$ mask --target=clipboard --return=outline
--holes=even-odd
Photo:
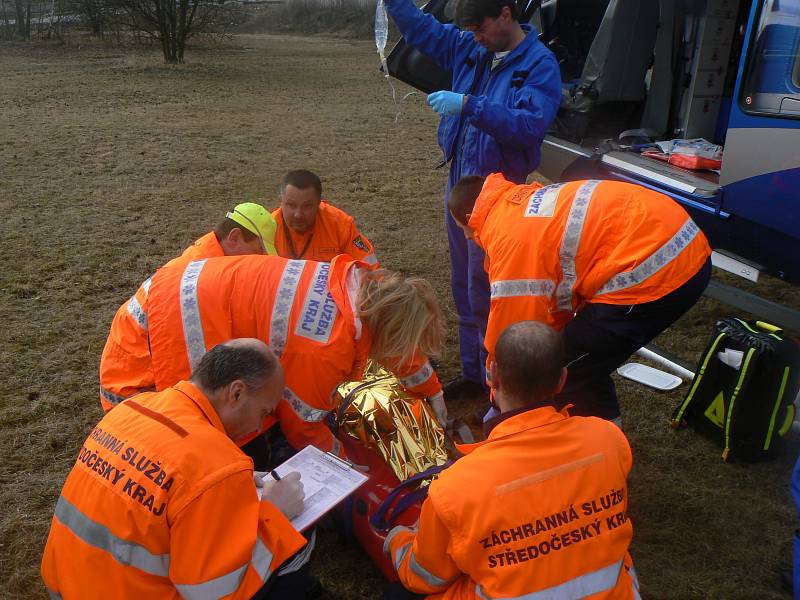
[[[279,476],[283,477],[295,471],[300,473],[305,495],[303,511],[291,521],[296,530],[302,531],[308,528],[368,480],[368,476],[355,469],[351,463],[333,454],[322,451],[313,446],[308,446],[274,469]],[[264,480],[269,482],[269,474]]]

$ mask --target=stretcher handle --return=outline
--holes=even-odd
[[[409,506],[422,499],[427,495],[427,486],[411,491],[398,501],[388,518],[385,516],[397,497],[414,484],[439,473],[450,465],[450,461],[442,465],[436,465],[426,470],[412,476],[405,480],[395,487],[377,508],[375,512],[370,518],[370,524],[379,531],[385,531],[389,529],[400,514],[406,510]]]

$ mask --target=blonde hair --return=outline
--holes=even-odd
[[[370,357],[378,361],[389,359],[398,360],[400,365],[410,363],[418,352],[428,356],[437,356],[440,352],[444,337],[444,319],[437,300],[429,283],[422,278],[404,278],[398,274],[382,269],[363,273],[358,300],[359,316],[371,335]]]

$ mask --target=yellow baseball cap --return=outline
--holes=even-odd
[[[247,202],[236,205],[232,211],[226,214],[226,218],[230,219],[237,223],[250,232],[258,236],[264,247],[267,254],[273,255],[277,255],[277,251],[274,245],[275,235],[277,224],[270,212],[265,209],[262,205],[251,202]]]

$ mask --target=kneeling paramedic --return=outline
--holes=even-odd
[[[313,546],[288,521],[302,510],[304,495],[299,473],[291,473],[282,479],[264,484],[260,477],[254,478],[252,461],[231,441],[258,428],[264,416],[274,410],[283,389],[283,372],[277,359],[264,343],[253,339],[236,339],[212,348],[200,361],[191,378],[159,393],[144,393],[126,401],[107,414],[89,434],[58,498],[42,562],[42,575],[51,597],[69,599],[112,598],[249,598],[258,592],[268,598],[302,597],[308,584],[307,565]]]
[[[274,416],[265,417],[260,433],[267,432],[278,422],[289,444],[298,451],[308,445],[342,455],[344,449],[327,424],[327,415],[339,405],[336,389],[342,382],[360,380],[369,359],[390,368],[411,393],[428,398],[444,424],[447,417],[439,380],[426,356],[438,354],[443,337],[443,316],[428,282],[373,268],[344,254],[330,262],[298,261],[275,256],[222,257],[165,266],[155,274],[143,309],[147,319],[150,361],[146,366],[153,374],[156,388],[161,390],[187,377],[206,350],[222,341],[242,336],[263,339],[278,356],[285,373],[285,387]],[[236,441],[242,446],[259,437],[256,431]]]
[[[149,367],[148,324],[143,308],[152,281],[149,277],[139,288],[133,296],[121,305],[114,317],[101,359],[99,376],[100,380],[100,399],[103,409],[108,411],[124,399],[143,391],[155,390],[152,371]],[[257,254],[278,254],[274,245],[276,226],[274,218],[263,206],[250,202],[237,204],[214,229],[198,239],[179,256],[169,262],[188,262],[215,257]]]
[[[272,214],[276,223],[275,245],[279,255],[290,259],[306,259],[329,263],[338,254],[345,254],[371,265],[377,265],[378,261],[372,244],[358,229],[352,216],[322,198],[322,182],[316,174],[306,170],[293,170],[284,175],[279,186],[280,205]]]
[[[625,436],[613,423],[593,417],[571,417],[553,407],[553,397],[563,386],[568,373],[563,364],[563,340],[555,330],[541,323],[526,321],[511,326],[499,337],[490,369],[494,396],[501,415],[486,423],[487,441],[459,447],[466,455],[440,474],[429,488],[416,531],[400,526],[390,531],[383,549],[389,553],[403,587],[396,584],[385,591],[384,600],[425,597],[438,599],[583,598],[624,600],[638,598],[638,585],[628,549],[633,534],[631,521],[626,516],[628,497],[626,479],[632,465],[631,451]]]
[[[491,300],[485,343],[490,359],[498,336],[509,324],[524,320],[537,320],[564,331],[566,364],[571,376],[557,399],[558,405],[574,404],[573,414],[600,417],[621,422],[615,388],[610,374],[636,351],[657,336],[695,304],[710,280],[710,248],[702,232],[682,207],[665,195],[636,185],[613,181],[577,181],[546,186],[540,184],[516,185],[497,173],[486,178],[468,177],[458,181],[448,201],[451,212],[466,234],[484,249],[491,290]]]

